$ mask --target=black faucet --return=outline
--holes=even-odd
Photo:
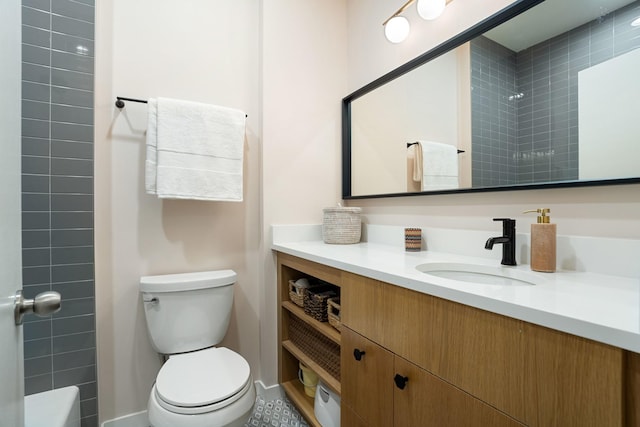
[[[492,250],[495,243],[502,244],[502,259],[501,264],[513,266],[517,265],[515,259],[516,237],[515,228],[516,220],[508,218],[494,218],[493,221],[503,221],[503,235],[499,237],[493,237],[488,239],[485,245],[485,249]]]

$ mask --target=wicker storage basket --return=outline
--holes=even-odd
[[[311,327],[297,317],[292,315],[289,324],[289,340],[294,344],[310,358],[324,369],[339,382],[340,378],[340,346]]]
[[[305,290],[305,288],[297,286],[295,280],[289,280],[288,284],[289,288],[289,297],[292,302],[301,307],[303,307],[303,301]]]
[[[340,297],[336,297],[327,299],[327,306],[328,322],[335,328],[339,330],[341,325],[340,316]]]
[[[357,207],[334,207],[323,209],[323,223],[322,232],[324,242],[330,244],[354,244],[360,242],[361,234],[361,208]]]
[[[320,286],[313,288],[307,288],[304,294],[303,301],[304,299],[304,310],[305,314],[309,315],[319,322],[328,322],[327,305],[327,301],[329,298],[336,297],[337,293],[334,286],[328,286]]]

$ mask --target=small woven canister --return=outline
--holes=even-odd
[[[421,250],[422,244],[422,230],[419,228],[405,228],[405,250],[411,252],[416,252]]]
[[[324,242],[330,244],[354,244],[360,242],[361,234],[361,208],[357,207],[333,207],[323,209],[323,220],[322,233]]]

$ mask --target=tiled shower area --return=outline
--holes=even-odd
[[[25,295],[30,298],[43,291],[58,291],[62,296],[62,310],[50,318],[26,317],[24,326],[25,394],[31,394],[72,385],[80,387],[82,427],[97,427],[96,357],[94,279],[93,215],[93,170],[94,0],[22,0],[22,193],[23,285]]]
[[[472,121],[473,156],[472,161],[472,181],[474,187],[537,183],[578,179],[578,72],[640,47],[639,29],[629,24],[640,14],[640,0],[572,30],[515,53],[484,36],[471,41]]]

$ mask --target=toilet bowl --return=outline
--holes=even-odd
[[[152,427],[241,427],[249,420],[255,401],[255,388],[249,365],[241,355],[227,348],[214,346],[222,340],[228,326],[232,302],[232,286],[237,275],[231,270],[142,277],[140,283],[146,317],[152,343],[156,351],[170,356],[160,370],[150,393],[148,404],[149,421]]]

